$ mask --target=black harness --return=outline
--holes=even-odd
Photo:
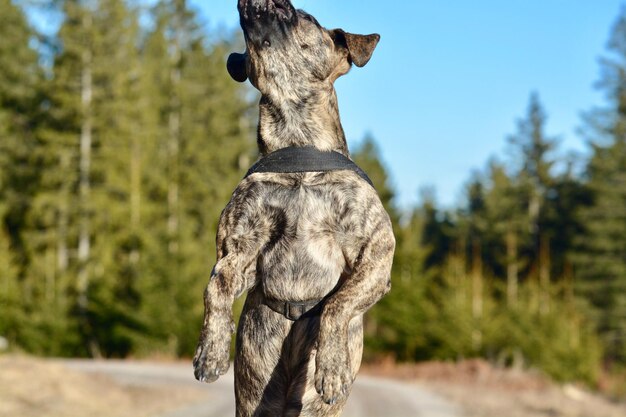
[[[254,164],[247,173],[244,179],[255,173],[295,173],[341,171],[353,171],[373,187],[372,181],[360,167],[347,157],[340,153],[332,151],[321,151],[311,146],[304,147],[289,147],[281,149],[267,155]],[[311,317],[319,315],[327,298],[333,293],[322,299],[300,302],[281,301],[264,297],[263,303],[271,309],[290,320],[295,321],[303,317]]]
[[[289,147],[281,149],[267,155],[254,164],[246,174],[246,178],[255,173],[293,173],[316,172],[323,172],[347,170],[355,172],[373,187],[373,183],[364,171],[350,159],[342,154],[334,151],[321,151],[311,146],[304,147]]]
[[[264,304],[274,311],[282,315],[286,318],[292,321],[296,321],[303,317],[307,318],[320,315],[326,298],[320,300],[316,300],[304,302],[282,301],[271,299],[264,297],[263,302]]]

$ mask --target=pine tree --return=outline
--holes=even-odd
[[[139,63],[137,50],[138,34],[137,15],[127,8],[123,0],[78,1],[68,0],[62,3],[64,19],[58,34],[60,49],[54,60],[53,75],[47,88],[50,102],[47,126],[39,152],[44,162],[44,181],[34,201],[35,212],[32,217],[33,231],[30,238],[34,255],[30,273],[36,283],[43,276],[52,281],[54,290],[47,298],[48,309],[42,316],[43,325],[54,317],[56,327],[66,317],[67,324],[59,328],[65,333],[66,326],[73,326],[80,332],[80,339],[59,335],[58,340],[72,339],[75,344],[71,353],[96,356],[127,353],[129,342],[119,324],[126,319],[124,313],[134,303],[131,277],[120,275],[120,270],[127,267],[125,255],[134,249],[133,244],[127,244],[132,228],[125,227],[132,222],[130,199],[136,197],[138,147],[140,124],[137,80]],[[110,304],[116,307],[111,315],[107,310]],[[135,326],[127,320],[122,326]]]
[[[474,176],[467,189],[468,203],[458,214],[458,224],[459,244],[465,248],[465,256],[470,260],[477,287],[479,286],[479,270],[506,281],[506,297],[510,305],[515,305],[519,283],[529,278],[539,279],[546,290],[543,305],[548,309],[549,303],[547,291],[556,271],[563,273],[565,261],[563,255],[554,254],[554,247],[563,248],[564,254],[568,247],[566,240],[570,236],[562,233],[560,228],[567,227],[556,207],[564,202],[558,190],[571,190],[564,176],[562,186],[552,172],[556,161],[552,153],[556,147],[556,139],[545,135],[546,116],[537,94],[532,94],[526,116],[518,121],[517,132],[508,138],[514,158],[507,166],[494,159],[489,164],[487,173]]]
[[[606,93],[608,106],[589,115],[588,121],[591,139],[592,155],[587,167],[588,185],[592,201],[589,207],[581,211],[580,218],[586,232],[580,240],[576,274],[579,282],[579,289],[594,308],[597,325],[606,345],[607,357],[610,361],[626,362],[626,93],[626,9],[624,9],[614,25],[608,46],[611,56],[602,61],[603,76],[600,85]]]
[[[419,259],[415,257],[414,247],[408,248],[414,242],[414,235],[404,233],[399,221],[400,214],[394,202],[395,193],[389,179],[389,174],[381,159],[380,151],[372,135],[367,135],[351,155],[354,161],[365,171],[372,181],[382,202],[392,221],[396,238],[396,250],[392,272],[392,283],[393,291],[384,298],[367,314],[365,323],[366,357],[372,358],[385,353],[393,353],[396,358],[404,360],[410,360],[414,358],[419,345],[419,336],[414,332],[419,322],[419,289],[415,286],[416,278],[422,266]]]
[[[3,225],[0,228],[0,309],[2,313],[0,316],[0,336],[7,338],[11,342],[16,342],[19,325],[22,314],[20,302],[20,293],[18,277],[18,270],[14,260],[10,245],[9,237]],[[0,215],[4,214],[5,208],[0,204]]]
[[[469,259],[471,282],[471,323],[473,328],[471,332],[474,350],[480,349],[484,339],[482,324],[485,313],[484,283],[486,246],[488,235],[485,221],[486,207],[483,183],[476,179],[470,185],[468,192],[469,203],[466,218],[462,217],[457,226],[458,233],[456,253],[450,253],[447,261],[452,267],[451,271],[444,271],[442,282],[444,289],[448,279],[452,276],[454,281],[458,281],[464,275],[468,257]]]
[[[38,63],[38,55],[29,45],[34,33],[28,24],[22,10],[10,0],[0,0],[0,76],[0,203],[7,204],[0,222],[7,225],[14,249],[19,250],[20,262],[25,262],[26,256],[23,249],[23,238],[20,234],[25,222],[25,214],[28,210],[30,199],[38,181],[38,165],[33,153],[37,143],[38,101],[40,97],[42,77],[43,73]]]
[[[12,342],[20,342],[23,333],[30,324],[21,320],[25,311],[24,302],[29,300],[30,292],[28,286],[24,284],[25,268],[29,259],[27,248],[25,230],[32,197],[39,183],[40,167],[35,151],[38,140],[38,128],[40,112],[39,102],[41,93],[42,71],[38,62],[38,55],[29,45],[35,33],[29,26],[22,10],[9,0],[0,0],[0,224],[0,274],[2,281],[0,301],[1,319],[0,332],[9,337]]]
[[[545,133],[546,116],[537,94],[533,92],[531,96],[526,117],[518,122],[518,132],[510,137],[509,140],[519,154],[522,165],[518,171],[520,191],[524,194],[528,225],[531,238],[531,245],[525,249],[534,262],[531,266],[535,268],[534,274],[538,277],[543,287],[547,288],[551,278],[551,243],[557,235],[556,231],[550,229],[550,208],[548,199],[554,187],[554,180],[552,172],[555,161],[550,154],[556,148],[556,139],[547,137]],[[544,300],[546,307],[548,306],[548,301]]]
[[[91,243],[93,250],[93,276],[88,295],[92,307],[88,311],[95,338],[106,356],[124,356],[131,352],[134,333],[142,327],[142,320],[136,313],[140,300],[138,288],[138,279],[142,272],[139,262],[141,255],[142,168],[145,137],[141,134],[144,124],[145,111],[142,107],[139,78],[141,73],[138,45],[139,31],[137,10],[129,8],[124,0],[100,0],[94,20],[94,99],[93,133],[94,137],[94,158],[92,166],[92,187],[94,191],[93,199],[97,206],[92,221]]]
[[[502,164],[494,161],[490,164],[489,180],[490,188],[486,197],[486,226],[485,233],[489,236],[487,245],[491,248],[489,255],[491,272],[497,276],[506,276],[506,290],[507,300],[510,305],[514,305],[517,301],[518,287],[522,277],[522,271],[527,270],[528,266],[532,261],[531,254],[522,254],[522,248],[528,247],[532,234],[528,226],[528,201],[524,198],[528,195],[522,191],[522,186],[515,177],[509,175]]]
[[[372,181],[382,202],[394,225],[398,227],[400,215],[398,209],[395,205],[395,193],[390,182],[388,171],[381,161],[380,151],[373,137],[368,134],[353,153],[352,157],[357,164],[365,171]]]
[[[411,361],[429,358],[428,342],[424,330],[426,315],[424,303],[427,289],[432,283],[434,278],[433,270],[426,267],[426,261],[432,249],[424,245],[423,236],[426,221],[420,208],[414,210],[409,220],[396,228],[396,249],[392,271],[392,291],[376,304],[366,317],[366,345],[368,356],[390,356],[401,361]]]
[[[90,245],[89,226],[91,206],[90,195],[91,159],[93,128],[92,120],[93,114],[93,19],[94,9],[88,9],[84,2],[68,0],[62,4],[65,19],[58,35],[61,51],[55,58],[52,70],[54,75],[47,87],[50,104],[50,112],[39,153],[44,163],[43,181],[34,202],[30,240],[33,259],[29,273],[35,287],[44,278],[51,283],[53,290],[44,297],[39,294],[37,320],[40,331],[49,328],[58,328],[58,332],[53,333],[53,340],[63,339],[64,326],[58,326],[65,319],[69,325],[69,312],[73,305],[79,304],[81,332],[86,333],[87,322],[86,317]],[[42,350],[54,351],[53,346],[42,346]],[[75,277],[80,273],[80,281]]]
[[[610,360],[626,361],[626,232],[626,218],[623,211],[626,206],[626,142],[617,136],[615,142],[607,146],[593,145],[593,155],[588,167],[589,182],[588,186],[591,194],[592,202],[590,206],[582,210],[580,216],[585,232],[580,242],[580,249],[576,260],[578,266],[576,276],[579,281],[579,289],[594,308],[599,331],[603,335],[607,349],[607,355]]]

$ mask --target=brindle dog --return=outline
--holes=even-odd
[[[232,306],[235,299],[248,292],[237,333],[235,367],[236,416],[243,417],[339,416],[343,409],[360,365],[363,339],[362,315],[390,290],[390,272],[395,243],[390,220],[374,188],[355,172],[343,171],[296,173],[253,173],[240,183],[221,216],[217,236],[217,261],[205,294],[205,319],[194,361],[195,375],[198,380],[211,383],[228,370],[231,334],[234,330]],[[258,145],[262,157],[282,148],[312,146],[323,151],[336,151],[348,157],[347,145],[339,116],[334,80],[348,72],[352,64],[362,67],[368,62],[379,40],[379,35],[354,35],[339,29],[326,30],[310,15],[293,7],[289,0],[239,0],[238,8],[247,48],[246,54],[232,54],[227,67],[233,79],[242,82],[248,79],[261,93]],[[319,303],[300,317],[274,311],[277,302],[286,302],[287,309]]]

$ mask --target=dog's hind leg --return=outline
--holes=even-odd
[[[316,349],[320,317],[316,316],[301,319],[293,322],[271,310],[261,302],[262,297],[256,288],[249,293],[239,324],[237,335],[237,355],[235,359],[235,387],[237,403],[237,417],[332,417],[339,416],[345,405],[345,399],[331,405],[324,403],[316,391],[314,383]],[[352,376],[356,375],[362,352],[362,320],[359,316],[350,323],[350,346],[349,356],[353,359],[351,368]]]
[[[319,317],[302,318],[295,322],[272,310],[264,304],[260,288],[254,288],[249,294],[239,324],[237,335],[237,354],[235,360],[235,386],[237,405],[237,417],[293,417],[310,415],[303,412],[306,407],[305,392],[311,384],[311,361],[319,326]],[[317,394],[313,398],[320,398]]]
[[[337,417],[341,415],[346,403],[351,386],[347,388],[346,394],[343,398],[339,398],[331,404],[326,403],[316,390],[315,383],[316,366],[318,351],[316,349],[311,352],[307,366],[306,373],[306,389],[302,399],[303,406],[301,414],[286,414],[286,417]],[[356,376],[361,362],[363,347],[363,325],[362,316],[358,316],[351,321],[348,327],[348,347],[347,354],[349,358],[348,371],[353,381]],[[317,331],[316,336],[320,333]]]
[[[283,347],[283,342],[289,333],[291,324],[287,319],[277,314],[262,303],[261,288],[255,288],[249,292],[244,308],[239,320],[237,335],[237,353],[235,357],[235,377],[236,413],[237,417],[283,417],[285,398],[286,376],[279,365]]]

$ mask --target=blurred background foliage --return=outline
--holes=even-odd
[[[242,45],[236,34],[208,31],[184,0],[160,0],[148,7],[124,0],[69,0],[40,3],[0,0],[0,333],[14,349],[41,355],[93,357],[192,356],[202,318],[202,294],[214,260],[214,241],[218,217],[239,180],[255,158],[256,97],[249,87],[232,82],[225,71],[225,56]],[[559,154],[558,139],[546,134],[547,113],[535,92],[508,141],[509,156],[490,160],[484,170],[469,174],[464,201],[454,208],[439,208],[431,190],[423,189],[421,203],[408,212],[396,208],[393,189],[373,137],[366,137],[352,155],[374,182],[393,221],[398,243],[392,278],[394,290],[369,313],[366,322],[366,359],[406,361],[483,357],[503,366],[537,367],[558,380],[597,383],[602,371],[618,372],[626,368],[626,13],[620,14],[613,28],[599,84],[606,94],[605,107],[589,111],[582,120],[591,151],[582,158]],[[24,7],[37,7],[40,16],[56,16],[62,20],[58,32],[52,36],[37,33],[26,17]]]

